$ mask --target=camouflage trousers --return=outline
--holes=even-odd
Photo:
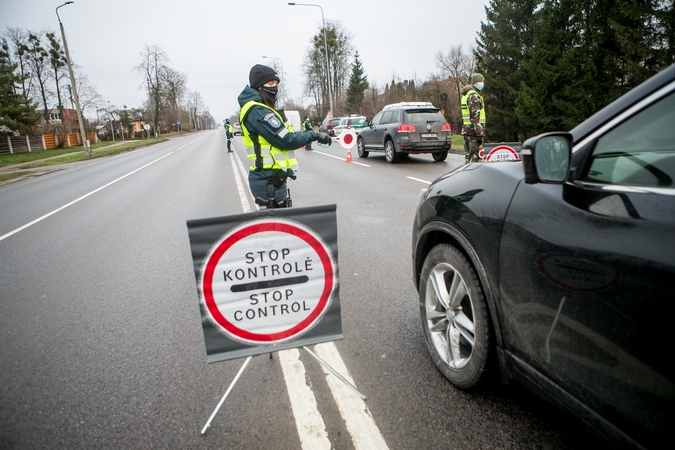
[[[473,162],[482,162],[482,158],[478,155],[483,148],[483,136],[477,136],[465,135],[464,138],[465,160],[465,164]]]

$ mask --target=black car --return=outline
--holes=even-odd
[[[469,389],[490,381],[497,372],[504,382],[514,379],[566,410],[620,446],[669,447],[675,438],[675,355],[669,330],[675,316],[675,65],[643,83],[567,133],[547,133],[523,142],[520,161],[466,164],[434,181],[425,193],[416,213],[413,234],[413,280],[418,289],[421,318],[428,349],[438,369],[457,387]]]
[[[385,152],[386,162],[393,163],[398,161],[401,155],[432,153],[434,161],[445,161],[451,146],[451,127],[438,108],[427,102],[403,102],[385,106],[359,134],[357,141],[357,150],[359,157],[365,158],[373,151]]]
[[[335,135],[334,128],[339,124],[341,119],[339,118],[331,118],[329,119],[325,119],[321,125],[319,127],[319,132],[323,132],[328,134],[333,137],[335,137]]]

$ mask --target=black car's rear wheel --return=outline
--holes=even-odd
[[[357,141],[357,151],[360,158],[367,158],[369,154],[369,152],[365,149],[365,145],[362,138],[358,138]]]
[[[469,389],[484,381],[491,375],[494,357],[493,337],[487,307],[482,289],[475,272],[465,257],[453,246],[446,244],[439,244],[430,251],[423,265],[419,291],[420,308],[426,343],[435,364],[448,380],[460,388]]]
[[[447,149],[446,151],[437,152],[432,154],[434,161],[438,161],[438,162],[446,160],[448,153]]]
[[[389,140],[388,139],[385,143],[385,157],[387,162],[390,163],[394,163],[398,161],[399,157],[400,156],[396,153],[395,148],[393,141]]]

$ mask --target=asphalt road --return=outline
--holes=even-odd
[[[205,435],[199,433],[241,365],[241,360],[207,364],[186,220],[243,212],[234,174],[237,157],[246,167],[245,149],[237,136],[233,157],[226,152],[224,134],[219,130],[181,137],[133,152],[71,165],[52,173],[0,187],[0,448],[257,448],[298,449],[302,446],[279,358],[255,357]],[[340,285],[344,340],[334,343],[357,387],[368,396],[367,410],[389,448],[575,448],[594,440],[563,414],[516,385],[498,386],[477,394],[454,389],[435,368],[424,345],[415,289],[411,280],[411,228],[419,191],[430,181],[463,162],[463,156],[450,155],[445,163],[435,163],[430,155],[415,156],[391,166],[380,153],[345,163],[346,151],[337,145],[322,149],[315,144],[313,152],[298,150],[299,180],[290,183],[294,206],[337,204]],[[300,356],[332,449],[360,448],[331,394],[324,371],[305,351]]]

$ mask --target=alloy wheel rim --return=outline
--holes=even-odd
[[[448,366],[455,369],[460,369],[466,366],[469,362],[473,353],[475,338],[474,318],[472,301],[466,284],[456,269],[447,262],[441,262],[434,267],[429,276],[425,297],[426,325],[437,353]]]

